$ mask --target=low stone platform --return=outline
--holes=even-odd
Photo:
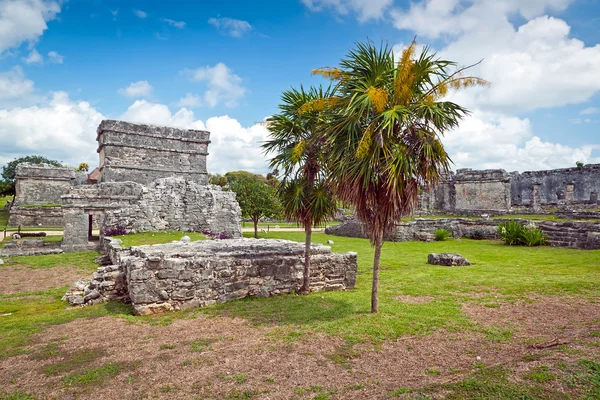
[[[74,305],[93,303],[114,299],[132,303],[136,314],[143,315],[212,304],[249,297],[266,297],[283,293],[290,293],[302,286],[304,262],[304,244],[285,240],[239,239],[172,243],[148,246],[135,246],[131,248],[122,248],[119,241],[104,237],[102,245],[106,254],[103,264],[109,264],[100,267],[89,284],[77,282],[63,298]],[[311,291],[353,289],[355,284],[357,271],[357,253],[334,254],[329,246],[313,245],[311,249]]]
[[[28,239],[16,241],[10,241],[4,244],[4,248],[0,248],[0,257],[30,256],[36,255],[59,254],[63,253],[63,251],[60,247],[60,243],[45,243],[43,238],[36,238],[34,239]]]

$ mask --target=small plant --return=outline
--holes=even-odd
[[[583,169],[584,165],[584,163],[579,161],[577,161],[576,164],[577,169]]]
[[[439,228],[441,229],[437,229],[433,232],[436,241],[443,241],[447,240],[450,236],[450,232],[447,230],[443,228]]]
[[[547,237],[541,230],[536,227],[534,223],[531,223],[526,226],[524,226],[515,221],[509,221],[498,226],[498,233],[506,245],[525,245],[530,247],[542,245],[546,244]]]
[[[498,233],[504,242],[508,245],[518,245],[524,227],[517,222],[512,220],[501,224],[498,227]]]
[[[128,233],[125,227],[123,227],[119,225],[114,228],[104,230],[102,233],[102,236],[110,236],[110,237],[114,236],[118,236],[127,235]]]
[[[232,235],[226,232],[215,233],[208,230],[203,230],[202,233],[213,240],[220,239],[218,240],[231,239]]]
[[[541,230],[533,227],[529,227],[524,229],[521,236],[521,244],[523,244],[530,247],[543,245],[546,243],[547,237]]]

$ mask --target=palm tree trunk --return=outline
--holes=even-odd
[[[303,285],[301,291],[304,294],[310,294],[310,251],[312,232],[312,221],[306,221],[305,224],[305,251],[304,270]]]
[[[379,274],[380,260],[381,252],[383,241],[382,235],[377,234],[375,244],[375,248],[373,268],[372,292],[371,301],[371,313],[378,313],[378,292]]]

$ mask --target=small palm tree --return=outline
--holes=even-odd
[[[340,68],[328,68],[312,71],[331,79],[336,83],[334,95],[326,105],[332,110],[327,132],[329,150],[328,159],[334,188],[341,200],[353,205],[357,216],[362,222],[375,250],[373,268],[371,311],[378,312],[378,286],[381,251],[385,235],[390,232],[401,218],[412,213],[417,200],[418,189],[435,184],[442,173],[447,172],[451,161],[440,140],[440,136],[457,126],[468,111],[459,105],[443,99],[450,90],[488,84],[480,78],[463,75],[466,68],[456,69],[455,63],[437,58],[426,47],[418,57],[414,56],[416,43],[412,42],[403,52],[398,63],[388,45],[377,47],[370,43],[359,44],[341,61]],[[318,110],[325,105],[314,102],[312,108]]]
[[[300,292],[306,294],[310,292],[310,249],[312,234],[312,227],[323,223],[335,214],[336,204],[329,187],[326,183],[325,157],[323,147],[325,140],[321,130],[323,112],[306,109],[306,105],[321,101],[327,101],[331,96],[330,92],[321,88],[311,88],[305,91],[302,86],[300,90],[292,89],[282,93],[282,103],[279,107],[280,112],[268,119],[268,128],[270,132],[270,139],[263,144],[266,153],[275,153],[270,162],[270,167],[282,171],[282,180],[279,186],[279,192],[286,218],[294,220],[302,224],[305,230],[305,255],[303,285]]]

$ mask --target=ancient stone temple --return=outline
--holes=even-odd
[[[203,131],[142,125],[119,121],[102,121],[98,129],[98,151],[100,158],[100,176],[98,184],[75,186],[61,197],[64,227],[63,251],[81,251],[93,246],[92,225],[93,218],[98,218],[102,232],[122,228],[130,232],[142,232],[166,230],[224,232],[233,237],[241,237],[240,219],[241,213],[234,193],[222,191],[220,187],[207,184],[206,159],[210,133]]]
[[[206,131],[182,129],[169,127],[135,124],[123,121],[103,120],[99,126],[97,132],[98,150],[100,161],[100,182],[123,182],[128,181],[147,184],[161,178],[176,176],[188,181],[192,181],[207,185],[207,178],[206,159],[210,133]]]

